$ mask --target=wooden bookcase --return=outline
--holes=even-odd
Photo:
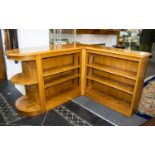
[[[8,51],[6,56],[11,59],[18,60],[22,61],[22,66],[23,72],[16,75],[12,77],[11,81],[17,84],[21,84],[25,85],[26,95],[19,98],[16,102],[16,106],[19,112],[23,114],[23,115],[32,116],[40,114],[66,102],[67,101],[79,96],[84,95],[102,104],[127,116],[131,116],[137,109],[139,102],[141,94],[145,72],[147,65],[148,58],[150,54],[142,52],[136,52],[121,50],[112,48],[100,47],[84,46],[80,45],[82,46],[77,46],[65,48],[62,48],[58,50],[52,50],[41,52],[24,54],[20,54],[20,50]]]
[[[101,53],[89,50],[87,52],[88,58],[86,66],[87,66],[87,73],[86,75],[87,83],[85,91],[85,95],[95,100],[100,103],[105,105],[125,115],[130,116],[134,110],[135,109],[136,111],[138,104],[138,102],[140,98],[140,93],[138,89],[142,90],[143,82],[141,79],[142,77],[144,80],[144,75],[143,73],[146,68],[142,69],[143,65],[146,67],[146,62],[144,58],[144,60],[136,59],[128,59],[128,57],[124,56],[124,57],[117,55],[113,54],[113,56],[109,55],[108,54],[103,52]]]

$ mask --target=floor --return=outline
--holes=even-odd
[[[71,101],[68,102],[60,106],[41,115],[33,117],[24,117],[18,114],[15,107],[15,103],[16,99],[22,95],[14,86],[11,82],[7,81],[4,81],[0,83],[0,92],[5,98],[7,103],[5,104],[9,103],[9,104],[13,110],[8,110],[8,107],[4,115],[7,117],[15,118],[15,121],[8,119],[4,119],[0,113],[0,125],[3,126],[7,125],[10,126],[26,126],[24,125],[33,126],[112,126],[112,124],[102,119],[96,115],[92,113]],[[2,107],[5,112],[6,107]],[[0,109],[1,111],[1,106]]]
[[[77,126],[104,126],[121,125],[119,123],[124,121],[123,120],[121,116],[121,118],[118,124],[116,123],[116,124],[104,118],[99,115],[99,111],[101,110],[101,107],[98,107],[98,111],[97,109],[95,113],[92,108],[92,110],[91,111],[92,106],[88,104],[85,104],[85,102],[81,103],[78,102],[78,104],[76,103],[78,99],[73,100],[66,103],[61,106],[49,111],[44,114],[34,117],[24,117],[18,114],[14,105],[17,98],[21,96],[21,94],[14,86],[11,82],[7,81],[2,81],[4,82],[0,82],[0,92],[4,97],[6,99],[6,103],[12,107],[9,108],[13,110],[11,111],[5,111],[5,114],[3,115],[0,114],[0,126],[26,126],[24,125],[33,126]],[[148,68],[146,74],[146,78],[154,74],[155,74],[155,53],[153,53],[153,57],[149,60]],[[9,119],[4,119],[5,117],[4,118],[5,115],[9,115]],[[3,106],[3,109],[0,106],[0,111],[7,108]],[[139,125],[144,121],[147,121],[145,120],[140,120]],[[129,120],[129,124],[133,122],[132,118],[130,122]],[[15,118],[15,121],[11,121],[12,118]],[[114,114],[115,116],[112,118],[116,118],[115,112]],[[123,125],[126,125],[125,122]],[[109,116],[109,114],[106,115]]]
[[[138,126],[143,124],[148,121],[151,117],[149,117],[145,115],[140,115],[139,112],[134,113],[131,117],[128,117],[109,108],[103,105],[102,105],[95,101],[87,97],[83,96],[80,96],[72,100],[78,105],[79,105],[85,109],[93,113],[102,119],[103,119],[116,126]]]

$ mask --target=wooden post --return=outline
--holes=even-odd
[[[38,81],[39,92],[40,100],[40,104],[43,111],[46,111],[46,106],[45,108],[46,103],[45,94],[44,84],[43,75],[43,71],[41,58],[42,57],[38,56],[36,58],[36,65],[37,69]]]
[[[82,49],[81,56],[81,84],[80,82],[81,88],[81,95],[84,95],[86,83],[86,58],[87,54],[86,53],[86,49]]]

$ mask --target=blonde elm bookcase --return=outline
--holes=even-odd
[[[77,44],[70,44],[66,45],[52,47],[51,45],[48,49],[40,48],[34,48],[32,53],[32,49],[16,49],[7,51],[6,54],[8,59],[12,59],[16,61],[21,61],[22,65],[22,73],[17,74],[12,77],[11,81],[16,84],[25,85],[26,94],[18,99],[15,104],[18,111],[22,114],[28,116],[34,116],[43,113],[76,97],[83,95],[88,97],[110,108],[127,116],[131,116],[137,109],[141,95],[145,73],[149,56],[151,55],[146,52],[139,52],[106,47]]]

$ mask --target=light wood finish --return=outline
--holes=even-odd
[[[81,95],[85,95],[84,94],[86,83],[86,78],[85,80],[86,74],[86,53],[85,49],[82,49],[81,56],[81,77],[80,81],[81,89]]]
[[[67,90],[62,93],[60,93],[58,94],[53,96],[49,96],[47,97],[47,101],[46,108],[49,110],[68,101],[78,96],[80,96],[80,91],[79,87],[76,88],[72,87],[74,88],[65,89]]]
[[[85,95],[102,104],[107,106],[108,107],[112,109],[116,109],[115,110],[117,109],[117,111],[125,115],[130,116],[129,109],[130,111],[130,104],[126,101],[121,100],[116,98],[117,97],[113,97],[103,92],[97,91],[99,90],[91,89],[87,89]]]
[[[118,81],[103,77],[91,76],[87,76],[86,78],[91,80],[94,81],[98,82],[105,85],[109,86],[116,89],[121,90],[127,93],[132,94],[133,94],[133,92],[134,88],[131,86]]]
[[[34,84],[32,85],[25,85],[26,95],[30,98],[37,103],[38,106],[42,106],[40,104],[39,88],[39,85],[38,84]]]
[[[14,75],[11,79],[12,82],[16,84],[29,85],[36,84],[39,82],[35,79],[33,79],[27,76],[22,73],[17,73],[19,74]]]
[[[75,69],[81,67],[78,65],[72,65],[74,64],[70,65],[64,66],[60,68],[61,67],[55,68],[53,68],[44,70],[43,76],[45,77],[48,76],[56,74],[61,72],[65,72],[66,71]]]
[[[23,115],[30,116],[34,116],[39,114],[43,112],[42,111],[41,107],[37,104],[36,103],[36,102],[27,96],[24,96],[20,97],[18,100],[17,98],[16,104],[15,104],[18,111]]]
[[[71,76],[66,75],[68,76],[63,76],[58,79],[52,80],[50,80],[46,81],[45,85],[45,89],[46,88],[59,84],[64,82],[67,81],[74,79],[75,79],[80,76],[78,75],[80,74],[76,74]]]
[[[137,78],[135,86],[133,98],[132,102],[132,106],[131,111],[133,108],[133,111],[136,111],[138,107],[140,98],[141,96],[143,85],[143,83],[145,75],[146,69],[147,69],[148,57],[141,59],[138,67],[137,74]]]
[[[89,64],[86,66],[93,68],[103,71],[117,75],[128,78],[129,79],[136,80],[136,72],[129,71],[125,71],[125,70],[114,67],[103,65]]]
[[[134,57],[134,59],[131,59],[131,55],[128,57],[124,55],[119,55],[115,53],[111,55],[110,51],[109,53],[104,53],[104,51],[101,53],[90,50],[88,50],[88,55],[90,55],[89,57],[93,56],[93,63],[91,63],[87,64],[87,67],[93,69],[90,76],[88,71],[86,78],[90,80],[87,81],[93,81],[90,87],[90,84],[87,86],[85,96],[89,96],[98,102],[103,104],[111,108],[128,116],[130,116],[137,110],[141,94],[143,83],[145,73],[148,59],[148,57],[144,57],[140,58],[138,57]],[[108,99],[113,103],[111,104],[107,101],[106,101],[105,97],[107,98],[108,95]],[[109,98],[110,97],[111,97],[115,99],[115,100]],[[128,106],[128,110],[124,110],[127,108]],[[91,93],[94,92],[93,94]],[[96,96],[93,95],[95,94]],[[120,105],[117,104],[119,103]],[[127,103],[129,104],[124,104]]]
[[[12,77],[11,80],[13,83],[17,84],[28,85],[37,84],[38,82],[37,77],[38,79],[36,69],[36,65],[35,61],[30,60],[32,61],[23,61],[22,64],[22,73],[19,73]]]
[[[46,111],[46,107],[45,106],[46,102],[45,95],[44,83],[43,78],[43,72],[42,61],[40,60],[42,60],[40,56],[40,55],[36,57],[36,61],[37,73],[38,79],[39,85],[38,83],[39,93],[40,101],[39,105],[41,106],[42,110],[42,112]]]
[[[71,99],[83,95],[87,96],[100,103],[106,106],[127,116],[131,116],[137,109],[139,102],[141,94],[148,58],[150,55],[149,53],[141,52],[137,52],[119,49],[96,46],[80,45],[81,44],[73,45],[64,45],[58,48],[50,49],[46,51],[38,49],[38,52],[21,53],[19,49],[13,50],[7,52],[7,57],[13,59],[22,61],[23,73],[15,75],[12,79],[13,83],[24,84],[26,89],[26,96],[19,98],[16,102],[16,106],[18,110],[21,113],[28,116],[32,116],[40,114],[66,102]]]

